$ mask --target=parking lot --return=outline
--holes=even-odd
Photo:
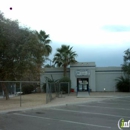
[[[107,99],[104,100],[85,103],[76,104],[70,105],[72,104],[61,106],[57,106],[53,107],[45,108],[30,110],[17,111],[0,114],[0,130],[51,130],[105,130],[109,129],[114,130],[119,130],[118,125],[117,127],[118,122],[121,118],[125,120],[126,121],[130,120],[130,97],[126,96],[128,97],[115,98]],[[122,128],[123,130],[126,129],[126,130],[130,128]]]

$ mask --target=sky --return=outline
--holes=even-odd
[[[130,0],[0,0],[0,9],[4,14],[4,16],[13,20],[17,19],[19,21],[20,25],[30,27],[30,29],[39,31],[44,30],[48,34],[49,34],[52,41],[50,45],[52,46],[53,50],[52,54],[48,57],[52,60],[54,55],[56,52],[56,48],[60,48],[62,44],[73,46],[73,50],[79,55],[75,58],[79,62],[95,62],[97,67],[116,66],[121,66],[123,63],[123,59],[124,51],[130,47],[130,20],[129,16],[130,10],[129,6],[130,4]],[[9,8],[12,7],[12,10]]]

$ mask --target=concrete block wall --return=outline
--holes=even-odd
[[[45,68],[45,72],[41,74],[40,80],[41,84],[45,83],[45,77],[51,78],[51,74],[52,75],[54,80],[55,80],[59,79],[63,77],[63,68]],[[67,68],[67,76],[70,77],[70,70],[71,69]]]
[[[115,91],[116,89],[115,90],[116,82],[116,81],[114,80],[124,74],[123,73],[121,69],[121,67],[96,67],[96,66],[94,62],[82,62],[80,63],[72,64],[71,63],[70,68],[67,69],[67,76],[70,77],[71,81],[71,88],[73,88],[76,92],[77,90],[77,79],[78,77],[76,77],[75,72],[78,70],[89,70],[90,72],[90,76],[86,77],[79,77],[81,78],[89,78],[89,86],[92,90],[93,91],[104,91],[104,87],[106,91]],[[63,68],[45,68],[45,72],[42,74],[41,75],[41,83],[42,85],[44,81],[45,83],[45,77],[47,77],[51,78],[51,74],[53,76],[54,80],[59,79],[63,77]]]
[[[104,91],[104,87],[105,89],[105,91],[117,91],[116,87],[116,83],[115,79],[121,76],[122,74],[123,76],[123,73],[121,69],[121,67],[100,67],[96,68],[96,73],[95,71],[96,75],[96,91]]]

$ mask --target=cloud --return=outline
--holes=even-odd
[[[56,54],[56,48],[60,48],[62,43],[63,44],[69,45],[73,47],[73,51],[74,51],[79,55],[76,58],[77,61],[80,62],[95,62],[97,67],[101,67],[114,66],[121,66],[122,63],[123,65],[123,59],[124,51],[129,48],[129,43],[124,43],[120,45],[116,44],[112,46],[113,45],[105,46],[106,45],[102,46],[98,46],[100,45],[95,46],[91,46],[85,45],[87,46],[83,45],[84,46],[80,45],[77,45],[64,43],[52,42],[51,47],[52,45],[53,50],[52,54],[48,57],[52,60],[54,57],[55,52]],[[48,61],[44,64],[50,64],[50,62]]]
[[[130,26],[118,25],[106,25],[102,27],[102,29],[110,32],[126,32],[130,31]]]

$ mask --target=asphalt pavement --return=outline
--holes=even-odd
[[[0,130],[52,130],[119,130],[118,125],[119,123],[119,127],[121,127],[120,125],[122,120],[124,119],[124,122],[128,122],[130,119],[130,96],[123,96],[121,97],[116,97],[108,98],[86,102],[72,104],[68,104],[64,105],[39,108],[30,110],[14,111],[9,111],[5,113],[0,113]],[[122,127],[122,130],[129,129],[130,129],[129,124],[127,128]]]

